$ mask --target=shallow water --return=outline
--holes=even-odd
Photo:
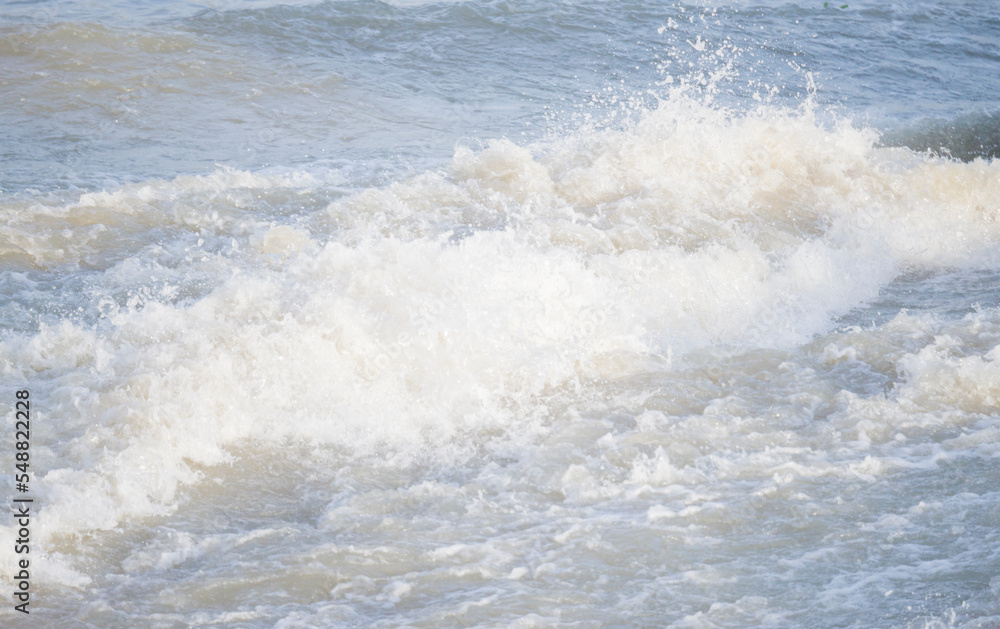
[[[1000,165],[996,163],[1000,14],[991,4],[771,3],[661,6],[619,3],[121,3],[4,3],[0,16],[0,355],[8,432],[14,431],[13,391],[32,392],[32,626],[153,627],[507,626],[511,627],[992,626],[1000,622],[998,455],[1000,451]],[[5,583],[13,582],[16,528],[11,517],[0,530]]]

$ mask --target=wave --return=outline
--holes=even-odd
[[[926,120],[886,133],[883,139],[884,144],[890,146],[904,146],[916,151],[928,151],[967,162],[977,159],[993,160],[1000,157],[1000,112],[983,112],[972,114],[968,114],[951,119],[934,119]]]
[[[601,393],[599,384],[684,368],[686,356],[709,347],[721,352],[797,346],[829,330],[838,317],[873,298],[900,272],[1000,264],[1000,163],[982,160],[965,163],[878,144],[877,133],[843,122],[831,128],[819,124],[809,106],[738,114],[691,99],[681,89],[623,129],[585,128],[526,146],[502,139],[457,148],[449,167],[334,199],[319,211],[288,215],[297,198],[330,185],[299,172],[267,175],[231,171],[132,185],[58,205],[25,203],[3,206],[4,254],[33,272],[91,264],[95,274],[90,315],[40,323],[36,333],[7,336],[0,345],[0,369],[13,381],[30,381],[59,427],[48,447],[40,537],[114,527],[125,520],[167,513],[176,508],[181,486],[199,484],[209,467],[233,461],[236,448],[259,443],[301,442],[371,459],[373,466],[403,459],[465,460],[487,444],[540,434],[550,417]],[[211,290],[181,301],[174,298],[182,283],[207,269],[217,278]],[[156,292],[143,288],[160,268],[172,271]]]

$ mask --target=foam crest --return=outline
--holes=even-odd
[[[61,440],[51,442],[41,537],[114,527],[127,519],[166,515],[176,508],[182,486],[199,483],[209,467],[232,462],[234,447],[260,441],[309,443],[373,460],[465,461],[487,444],[542,435],[573,399],[581,403],[610,383],[627,383],[642,374],[671,372],[700,349],[792,348],[828,331],[834,318],[872,298],[903,269],[984,263],[1000,239],[998,163],[981,161],[964,164],[874,146],[874,135],[846,124],[824,129],[809,111],[762,110],[742,116],[677,95],[622,129],[586,130],[526,147],[498,139],[477,150],[459,147],[449,167],[342,199],[294,227],[242,216],[255,206],[231,198],[231,214],[217,210],[235,190],[270,195],[316,185],[309,177],[259,175],[229,171],[84,195],[77,203],[51,208],[7,208],[8,215],[42,244],[7,235],[37,263],[76,258],[156,226],[169,238],[193,230],[249,239],[252,252],[227,263],[233,273],[205,295],[179,302],[150,297],[134,307],[110,308],[95,326],[67,323],[3,342],[4,373],[45,383],[53,415],[65,418]],[[995,351],[974,357],[954,357],[938,347],[904,361],[916,392],[900,398],[982,412],[995,404]],[[698,476],[683,467],[684,452],[622,457],[630,485],[669,486]],[[738,461],[711,458],[717,478],[772,475],[783,459],[765,451]],[[622,495],[629,486],[606,491],[589,470],[565,466],[562,490],[579,502]],[[886,464],[849,461],[791,469],[792,475],[872,476]],[[947,373],[961,377],[952,394],[933,393]],[[716,399],[703,414],[740,415]],[[86,237],[100,227],[116,238]],[[830,362],[853,358],[833,348]],[[159,561],[137,556],[136,565]],[[671,519],[666,510],[648,517]]]

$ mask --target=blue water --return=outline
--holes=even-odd
[[[1000,539],[996,531],[1000,438],[1000,5],[990,2],[883,3],[381,2],[0,2],[0,371],[7,430],[14,431],[13,390],[32,391],[33,627],[424,627],[991,627],[1000,623]],[[13,591],[15,521],[0,518],[3,593]],[[11,603],[0,607],[0,624],[26,623]],[[13,487],[13,455],[4,453],[3,485]]]
[[[825,115],[847,117],[921,150],[948,148],[963,158],[994,155],[997,149],[996,74],[1000,17],[994,4],[856,3],[845,9],[792,3],[746,6],[650,5],[643,3],[420,3],[403,7],[374,1],[283,5],[255,4],[131,3],[115,8],[85,3],[34,3],[4,7],[3,189],[6,194],[56,185],[95,188],[148,178],[209,171],[217,164],[250,169],[381,161],[383,169],[424,168],[443,164],[457,141],[505,136],[534,139],[560,125],[574,124],[572,114],[604,116],[614,106],[589,104],[594,96],[655,99],[667,74],[693,83],[732,59],[739,74],[720,84],[718,103],[741,111],[756,104],[751,95],[775,90],[769,101],[792,106],[805,98],[808,72],[817,84],[815,99]],[[722,56],[701,54],[689,45],[699,37]],[[658,32],[672,18],[678,27]],[[939,137],[921,138],[939,127]]]

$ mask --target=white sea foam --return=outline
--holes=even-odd
[[[314,189],[313,177],[232,172],[131,185],[58,206],[8,206],[7,248],[30,266],[77,263],[95,255],[113,260],[124,233],[145,265],[174,239],[212,238],[230,246],[201,253],[222,276],[207,294],[176,300],[174,293],[109,296],[99,318],[41,324],[38,332],[5,338],[0,345],[0,368],[12,382],[31,382],[41,429],[33,445],[41,512],[34,529],[54,583],[82,588],[87,536],[173,516],[238,481],[264,491],[252,470],[281,464],[283,448],[300,448],[333,465],[349,490],[294,525],[296,535],[352,535],[361,522],[380,532],[380,540],[294,549],[291,565],[249,578],[229,573],[206,590],[173,585],[162,597],[179,605],[208,598],[213,587],[242,593],[255,578],[314,600],[363,600],[382,609],[416,611],[427,596],[474,582],[504,583],[427,622],[457,616],[487,623],[489,605],[512,595],[524,580],[555,585],[569,610],[577,561],[592,561],[621,587],[634,582],[615,557],[655,555],[684,579],[670,585],[688,591],[729,587],[742,564],[701,569],[683,550],[664,551],[659,539],[704,550],[741,541],[768,549],[742,522],[759,517],[770,530],[857,557],[857,543],[834,541],[810,517],[840,522],[856,517],[848,498],[890,475],[932,467],[957,457],[993,456],[1000,383],[997,310],[982,309],[958,322],[904,312],[880,326],[834,331],[836,318],[872,300],[901,273],[993,265],[1000,235],[1000,162],[959,163],[875,145],[875,135],[847,124],[824,128],[809,111],[762,110],[742,116],[677,94],[626,128],[591,130],[526,146],[499,139],[477,151],[460,147],[448,167],[333,201],[320,216],[245,216],[238,192]],[[257,534],[241,531],[200,538],[163,529],[141,546],[108,550],[125,573],[166,573],[252,544]],[[782,610],[740,585],[728,600],[684,613],[675,626],[785,622]],[[953,564],[926,562],[856,578],[833,576],[823,596],[849,598],[865,587],[949,572]],[[900,511],[851,530],[848,537],[896,542],[919,526]],[[358,621],[348,606],[318,603],[283,620],[289,626]],[[416,482],[392,480],[430,467],[433,477],[464,466],[470,478]],[[488,540],[472,540],[462,524],[445,534],[444,516],[493,528]],[[511,611],[511,627],[551,622],[522,607]],[[850,370],[879,391],[847,391],[839,383]],[[777,550],[788,570],[807,570],[815,563]],[[389,543],[415,527],[435,543]],[[0,545],[10,566],[13,529],[6,527]],[[635,605],[652,605],[656,593],[637,591]],[[305,458],[298,473],[325,474]]]
[[[993,162],[960,164],[873,147],[873,137],[846,124],[827,131],[804,112],[765,111],[741,117],[679,97],[662,103],[631,129],[590,132],[525,148],[503,139],[476,153],[460,148],[447,172],[431,173],[338,201],[329,208],[334,230],[311,234],[289,226],[253,231],[256,254],[288,256],[271,269],[246,268],[195,304],[146,304],[142,311],[120,312],[99,328],[67,323],[45,328],[33,338],[5,342],[5,370],[23,377],[49,373],[55,398],[74,408],[66,421],[88,426],[78,464],[50,471],[51,499],[46,518],[56,530],[113,526],[125,515],[158,513],[172,505],[178,484],[197,480],[188,463],[208,465],[225,460],[227,446],[262,434],[303,438],[365,450],[379,444],[446,444],[463,431],[504,429],[544,411],[548,392],[600,378],[621,378],[711,343],[789,346],[827,329],[832,318],[871,298],[902,269],[978,263],[994,250],[1000,235],[1000,172]],[[39,260],[77,250],[116,246],[113,237],[98,245],[79,235],[88,226],[135,233],[156,226],[241,232],[246,227],[219,216],[219,196],[233,189],[258,190],[316,185],[306,176],[262,176],[226,171],[213,175],[134,185],[108,193],[88,194],[61,209],[20,208],[36,223],[42,213],[71,225],[66,247],[49,241],[61,230],[42,230],[20,248]],[[977,409],[995,406],[994,356],[945,359],[941,349],[928,348],[903,364],[916,388],[941,374],[975,383]],[[94,392],[83,401],[73,392],[83,386]],[[205,209],[192,208],[191,198],[209,201]]]
[[[109,261],[146,250],[148,258],[157,259],[156,237],[173,240],[180,234],[223,234],[240,239],[246,233],[261,229],[265,224],[253,209],[263,202],[282,198],[287,191],[295,192],[315,188],[320,182],[314,177],[304,173],[266,175],[223,169],[207,176],[181,176],[171,180],[156,180],[127,185],[112,191],[86,193],[68,203],[41,203],[34,201],[11,201],[0,205],[0,217],[6,228],[0,236],[0,260],[27,268],[53,268],[106,267]]]

